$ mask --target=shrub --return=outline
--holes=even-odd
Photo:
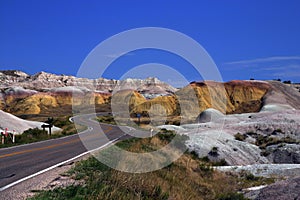
[[[246,135],[255,136],[258,134],[253,131],[248,131],[246,134]]]
[[[200,163],[199,166],[199,170],[202,176],[209,177],[211,177],[213,174],[214,169],[213,168],[211,165],[203,163]]]
[[[231,192],[229,193],[218,195],[217,199],[220,200],[246,200],[248,199],[244,197],[243,194],[239,193],[233,193]]]
[[[37,128],[31,129],[31,128],[29,129],[24,131],[22,135],[23,136],[37,137],[41,137],[42,136],[47,135],[47,132],[39,129]]]
[[[165,133],[161,134],[163,133],[159,133],[156,135],[160,138],[159,139],[164,141],[171,142],[171,140],[175,137],[175,133]]]
[[[259,180],[259,177],[254,176],[253,174],[248,171],[244,170],[243,169],[240,173],[241,178],[243,178],[248,181],[255,181]]]
[[[247,137],[247,135],[242,134],[238,133],[234,135],[235,139],[239,141],[244,141]]]
[[[218,156],[219,155],[218,152],[218,147],[212,147],[211,152],[210,150],[209,155],[214,156]]]
[[[228,164],[224,158],[219,161],[213,162],[212,161],[212,165],[215,166],[227,166]]]
[[[206,162],[210,162],[210,158],[209,160],[208,156],[205,156],[201,158],[201,161]]]
[[[277,131],[275,132],[282,133],[283,133],[281,129],[280,128],[275,130]]]

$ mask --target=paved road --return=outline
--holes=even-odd
[[[110,141],[118,138],[121,139],[129,138],[130,136],[126,135],[116,126],[100,124],[104,133],[100,130],[99,123],[91,119],[93,116],[82,116],[74,118],[76,122],[87,126],[89,129],[79,134],[66,137],[35,143],[4,149],[0,149],[0,188],[5,186],[18,180],[33,174],[42,170],[86,152],[87,148],[83,145],[82,140],[88,142],[89,146],[88,150],[102,146]]]

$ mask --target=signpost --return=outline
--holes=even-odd
[[[44,122],[48,124],[43,124],[40,126],[44,129],[42,130],[45,131],[45,128],[49,128],[49,133],[47,134],[51,135],[51,128],[54,126],[52,125],[54,120],[53,117],[50,117]]]
[[[45,128],[49,128],[49,135],[51,135],[51,128],[54,126],[50,124],[43,124],[40,126],[44,129],[42,130],[45,131]]]

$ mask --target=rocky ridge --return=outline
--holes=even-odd
[[[103,78],[95,79],[77,78],[73,76],[59,75],[43,72],[38,73],[34,75],[29,75],[23,72],[14,70],[10,70],[6,71],[0,71],[0,78],[1,82],[0,87],[0,109],[7,111],[16,115],[27,114],[38,114],[51,112],[51,110],[66,107],[70,110],[73,105],[100,105],[109,103],[112,92],[117,87],[121,86],[127,90],[136,91],[141,94],[143,99],[154,98],[158,96],[172,95],[177,89],[155,78],[148,78],[144,80],[136,79],[127,79],[122,81],[105,79]]]

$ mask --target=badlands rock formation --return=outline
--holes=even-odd
[[[299,111],[300,94],[296,89],[278,82],[270,81],[271,82],[251,81],[232,81],[224,84],[229,99],[227,101],[227,111],[233,112],[239,110],[239,104],[250,105],[249,113],[235,114],[229,114],[225,115],[216,109],[210,108],[199,113],[196,123],[182,125],[176,129],[176,127],[166,125],[159,127],[177,131],[177,132],[188,135],[190,138],[186,143],[190,151],[196,151],[199,157],[203,157],[208,156],[209,160],[219,161],[223,159],[230,165],[250,165],[257,164],[286,163],[299,164],[300,126],[300,109]],[[211,154],[212,149],[217,149],[217,153]],[[196,88],[206,87],[203,83]],[[249,91],[243,87],[243,85],[250,87]],[[199,93],[204,91],[200,89]]]
[[[29,89],[38,90],[48,89],[69,86],[81,86],[93,91],[104,92],[112,92],[117,85],[125,86],[121,89],[129,89],[138,91],[142,94],[145,94],[146,98],[150,97],[154,97],[158,95],[165,94],[173,94],[176,90],[175,88],[161,81],[156,78],[148,78],[144,80],[136,79],[126,79],[121,81],[117,80],[101,78],[97,79],[78,78],[73,76],[61,75],[57,75],[49,73],[44,72],[40,72],[34,75],[29,75],[23,72],[14,70],[9,70],[7,71],[0,71],[0,78],[1,84],[0,88],[7,88],[15,86],[21,87]]]
[[[264,103],[264,96],[269,92],[273,90],[272,86],[270,83],[262,81],[232,81],[225,83],[221,83],[210,81],[204,82],[193,82],[187,86],[179,90],[172,96],[165,96],[149,100],[135,107],[131,112],[138,113],[145,113],[155,104],[160,104],[165,108],[168,115],[180,115],[184,119],[195,121],[200,113],[209,108],[214,108],[224,114],[259,112]]]
[[[123,106],[128,107],[129,111],[132,116],[138,113],[148,116],[147,114],[151,108],[163,109],[168,116],[180,116],[183,122],[188,122],[195,121],[200,113],[209,108],[214,108],[224,114],[244,113],[257,112],[263,110],[293,108],[299,109],[300,105],[297,101],[298,90],[276,81],[232,81],[224,83],[220,83],[211,81],[201,82],[193,82],[182,89],[178,90],[167,84],[162,82],[155,78],[149,78],[144,80],[134,79],[127,79],[122,81],[112,80],[101,78],[93,80],[71,76],[59,75],[41,72],[31,76],[23,72],[10,70],[12,71],[0,71],[0,78],[1,82],[0,89],[0,108],[6,111],[17,115],[26,114],[37,114],[48,113],[55,109],[67,107],[71,110],[71,105],[90,105],[94,104],[99,105],[110,103],[113,94],[120,93],[114,97]],[[132,100],[128,100],[128,94],[119,91],[131,91],[131,96]],[[76,99],[72,96],[75,92]],[[125,94],[123,97],[119,94]],[[158,104],[161,106],[153,106]]]
[[[51,113],[51,111],[67,107],[70,113],[72,105],[100,105],[109,103],[114,88],[121,86],[123,86],[121,90],[136,91],[140,94],[138,98],[146,100],[147,99],[172,94],[177,90],[169,85],[160,81],[156,78],[149,78],[144,80],[134,79],[127,79],[122,81],[112,80],[101,78],[93,80],[82,78],[77,78],[73,76],[58,75],[42,72],[36,74],[31,76],[23,72],[11,70],[9,71],[0,71],[0,78],[1,82],[0,87],[0,109],[4,110],[17,115]],[[134,105],[141,103],[139,99]],[[134,101],[135,96],[133,96],[133,103]]]

